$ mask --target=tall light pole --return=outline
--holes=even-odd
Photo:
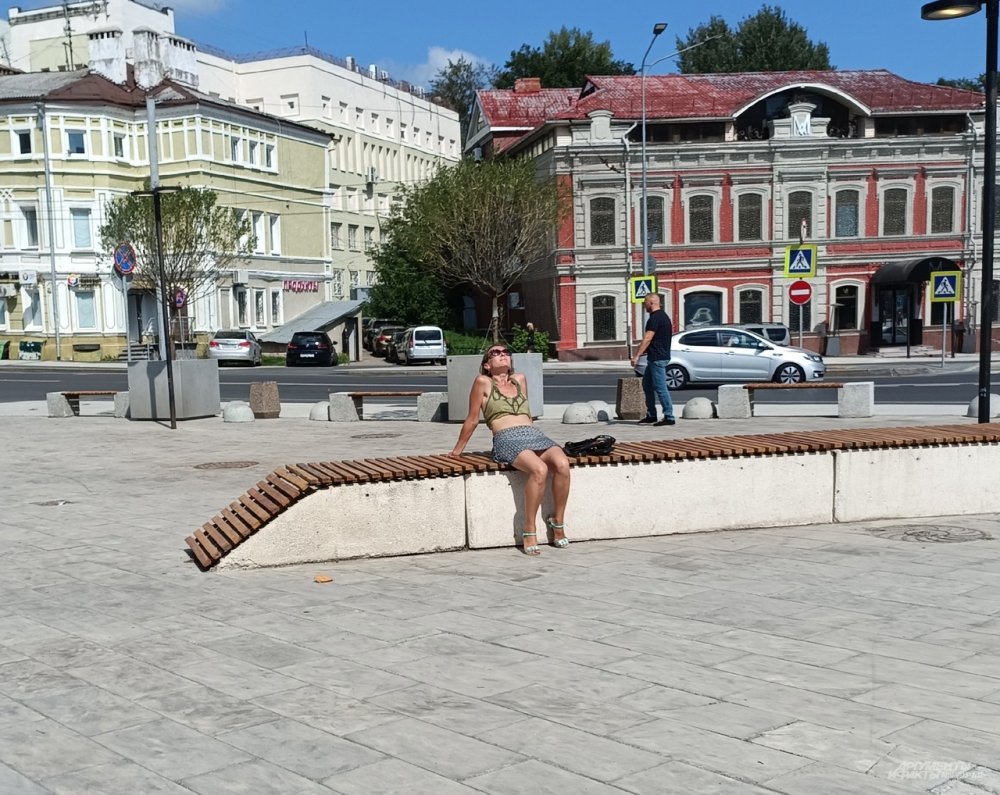
[[[983,205],[982,209],[983,243],[981,283],[978,394],[978,423],[990,422],[991,385],[992,323],[995,309],[993,305],[993,282],[996,188],[997,97],[998,25],[998,8],[1000,0],[936,0],[923,5],[921,15],[923,19],[934,20],[958,18],[976,13],[985,5],[987,26],[985,87],[986,91],[985,118],[984,169]]]
[[[641,75],[641,197],[641,226],[643,274],[648,275],[651,271],[649,259],[648,222],[647,169],[646,142],[647,137],[646,120],[646,95],[645,91],[646,73],[646,60],[657,38],[667,28],[667,23],[655,23],[653,27],[653,35],[649,45],[643,56],[640,69]]]

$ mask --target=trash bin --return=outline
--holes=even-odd
[[[19,343],[19,360],[40,360],[43,342],[41,341],[35,341],[21,340]]]

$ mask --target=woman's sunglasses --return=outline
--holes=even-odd
[[[511,352],[506,349],[494,349],[489,351],[487,355],[487,359],[492,359],[501,356],[511,356]]]

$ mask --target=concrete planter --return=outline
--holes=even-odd
[[[218,363],[212,360],[184,359],[173,361],[173,373],[176,415],[179,420],[219,415],[221,402]],[[165,361],[133,361],[128,366],[128,381],[130,397],[130,419],[147,419],[164,420],[170,418],[168,385]]]
[[[461,356],[449,356],[447,360],[448,418],[450,422],[463,422],[468,412],[469,396],[473,381],[478,374],[482,359],[481,355],[465,355]],[[529,409],[533,418],[540,418],[544,413],[542,353],[514,353],[513,364],[514,371],[526,375],[529,399]]]

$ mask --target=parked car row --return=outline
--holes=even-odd
[[[376,356],[383,357],[390,362],[407,365],[423,362],[446,364],[447,348],[443,330],[436,326],[423,325],[408,327],[391,321],[375,319],[371,321],[364,333],[362,344]]]

